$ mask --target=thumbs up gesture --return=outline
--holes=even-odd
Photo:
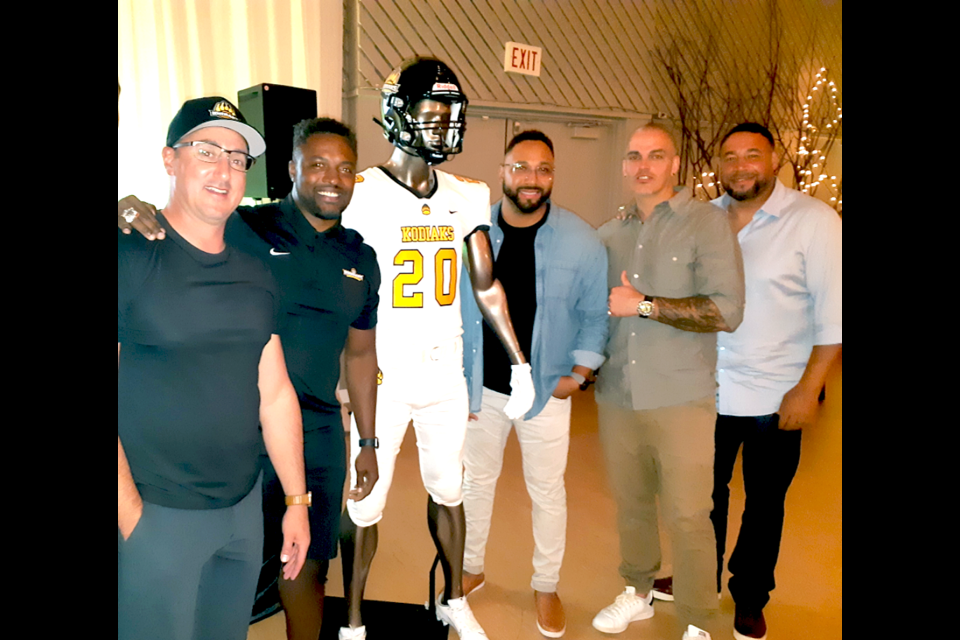
[[[609,310],[609,314],[614,317],[632,317],[637,316],[637,308],[639,303],[645,299],[645,296],[636,289],[631,283],[625,270],[621,275],[621,285],[611,289],[608,301]]]

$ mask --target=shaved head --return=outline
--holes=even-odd
[[[678,155],[680,146],[676,130],[670,124],[652,121],[651,122],[638,128],[634,133],[634,135],[642,131],[656,131],[665,135],[671,143],[673,155]]]

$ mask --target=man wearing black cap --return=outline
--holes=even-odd
[[[303,569],[295,580],[279,580],[279,593],[286,615],[288,639],[316,640],[322,624],[322,611],[329,561],[337,555],[343,487],[346,476],[346,456],[340,407],[336,397],[341,352],[345,363],[345,378],[359,437],[373,439],[378,367],[375,348],[379,279],[375,255],[356,232],[342,227],[339,217],[351,200],[355,182],[357,144],[355,134],[345,125],[328,117],[301,121],[294,129],[293,157],[289,166],[293,189],[283,202],[240,208],[225,229],[226,242],[263,257],[280,287],[283,311],[280,332],[288,367],[302,409],[307,486],[314,496],[310,512],[311,543]],[[271,466],[266,464],[264,478],[265,562],[260,585],[261,591],[280,574],[278,553],[284,504],[282,486]],[[163,229],[152,207],[131,196],[120,202],[117,222],[124,232],[136,230],[148,238],[163,239]],[[372,448],[365,448],[355,463],[357,481],[350,493],[351,499],[362,500],[378,480],[377,463]],[[270,594],[257,602],[270,607]]]
[[[287,374],[277,328],[279,299],[274,281],[260,260],[224,242],[226,222],[243,196],[247,169],[266,148],[261,135],[244,121],[238,110],[223,97],[187,101],[170,125],[162,161],[171,180],[170,200],[159,219],[169,235],[168,242],[154,243],[118,232],[118,535],[123,539],[118,556],[118,639],[140,638],[238,640],[245,638],[261,560],[262,534],[259,480],[261,436],[287,497],[282,556],[286,578],[294,578],[302,568],[310,542],[301,423],[296,394]]]

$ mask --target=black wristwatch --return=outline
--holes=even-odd
[[[363,448],[364,447],[371,447],[375,449],[379,449],[379,439],[375,437],[376,438],[362,439],[359,440],[359,447]]]
[[[580,374],[574,372],[569,375],[579,384],[579,389],[582,391],[586,391],[595,381],[587,377],[585,377]]]

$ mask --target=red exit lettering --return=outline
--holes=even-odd
[[[505,65],[504,70],[510,72],[516,72],[539,76],[539,68],[541,61],[541,50],[540,48],[520,43],[509,42],[505,48]]]

